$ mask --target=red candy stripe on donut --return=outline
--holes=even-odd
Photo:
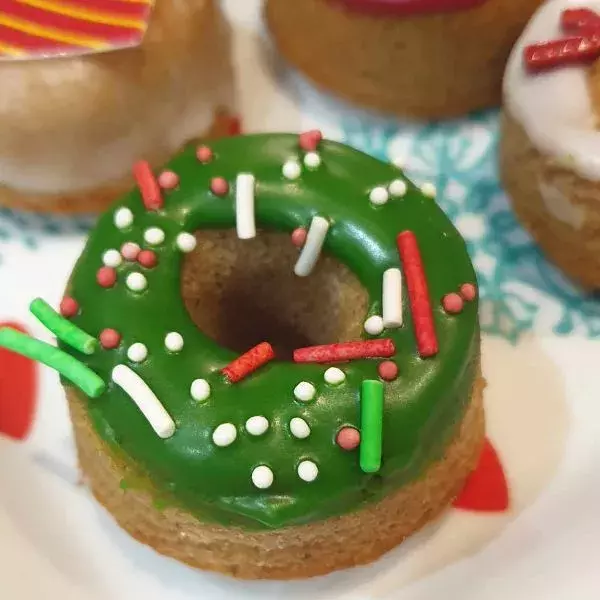
[[[158,182],[148,162],[142,160],[135,163],[133,169],[133,173],[139,188],[143,203],[147,210],[157,210],[163,206],[163,200],[161,190]]]
[[[293,356],[294,362],[303,363],[324,363],[345,361],[368,358],[386,358],[395,355],[395,347],[393,341],[388,338],[382,339],[339,343],[326,345],[321,345],[302,348],[294,350]]]
[[[422,14],[431,14],[462,11],[474,8],[487,2],[487,0],[329,0],[333,3],[341,5],[349,10],[382,16],[394,16],[403,17]]]
[[[222,369],[222,373],[233,383],[240,381],[265,364],[273,359],[275,355],[273,348],[268,342],[262,342],[239,357]]]

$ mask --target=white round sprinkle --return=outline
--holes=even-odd
[[[158,245],[162,243],[165,238],[165,234],[163,230],[156,227],[152,227],[145,230],[144,235],[144,239],[148,244],[153,245]]]
[[[182,252],[187,253],[191,252],[195,249],[197,242],[195,236],[187,232],[183,232],[178,235],[176,239],[176,243],[178,247]]]
[[[388,202],[389,196],[388,192],[385,188],[380,186],[381,187],[376,187],[370,192],[369,199],[372,204],[377,205],[382,205]]]
[[[303,418],[295,417],[291,419],[289,424],[290,430],[293,436],[299,439],[304,439],[309,436],[311,431],[309,426]]]
[[[304,163],[306,167],[311,169],[319,167],[321,163],[321,159],[318,153],[314,152],[310,152],[305,155],[304,159]]]
[[[265,489],[269,488],[272,484],[274,478],[272,470],[268,467],[264,465],[260,465],[252,471],[252,481],[255,486],[260,489]]]
[[[134,362],[138,363],[144,361],[148,355],[148,351],[147,347],[143,344],[138,342],[133,344],[129,347],[127,351],[127,355],[128,359]]]
[[[132,224],[134,219],[133,214],[131,210],[123,207],[117,210],[114,215],[114,220],[115,226],[119,229],[123,229],[127,228]]]
[[[197,401],[203,401],[209,398],[211,390],[208,382],[204,379],[196,379],[191,383],[190,393],[193,399]]]
[[[407,191],[407,186],[406,182],[400,179],[396,179],[390,183],[388,189],[390,194],[395,197],[401,197],[405,195]]]
[[[246,421],[245,426],[248,433],[255,436],[259,436],[265,433],[269,427],[269,423],[267,419],[263,416],[253,416]]]
[[[371,335],[378,335],[382,332],[384,328],[383,321],[382,317],[378,315],[373,315],[366,320],[364,324],[364,328],[367,333]]]
[[[313,399],[316,393],[316,389],[311,383],[303,381],[296,385],[294,389],[294,394],[295,398],[299,400],[304,402],[309,401]]]
[[[406,162],[404,158],[405,157],[399,156],[392,158],[391,163],[396,167],[403,170],[406,165]]]
[[[297,161],[293,160],[288,160],[283,166],[282,172],[284,177],[291,180],[297,179],[301,173],[301,166]]]
[[[122,263],[122,259],[121,255],[119,251],[115,249],[109,249],[103,254],[102,259],[104,266],[116,268]]]
[[[220,447],[224,447],[228,446],[234,442],[237,436],[237,431],[234,425],[230,423],[222,423],[215,429],[212,435],[213,442]]]
[[[425,182],[420,188],[421,192],[426,196],[433,198],[435,197],[437,192],[436,188],[434,184],[429,182]]]
[[[133,272],[128,274],[126,280],[126,285],[130,290],[138,292],[144,290],[147,286],[147,282],[146,277],[142,274],[138,272]]]
[[[184,345],[184,340],[180,333],[174,332],[169,332],[165,337],[164,343],[167,350],[171,352],[180,352]]]
[[[326,383],[334,385],[337,385],[341,383],[345,380],[345,373],[340,369],[336,367],[330,367],[325,371],[324,376]]]
[[[312,482],[317,478],[318,474],[318,468],[316,464],[311,461],[306,460],[301,462],[298,466],[297,471],[298,475],[303,481],[308,482]]]

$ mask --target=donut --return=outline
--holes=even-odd
[[[597,128],[600,107],[600,50],[596,37],[600,30],[600,2],[578,2],[567,0],[551,0],[534,16],[515,47],[508,64],[504,80],[504,110],[501,129],[500,160],[502,181],[517,215],[548,257],[574,281],[586,289],[592,290],[600,288],[600,240],[597,234],[600,224],[598,197],[600,190],[600,135]]]
[[[191,140],[227,134],[235,124],[229,46],[230,33],[215,0],[156,0],[149,18],[148,29],[139,46],[109,52],[51,56],[13,60],[0,56],[0,85],[3,100],[0,104],[0,206],[46,212],[85,213],[102,211],[134,184],[130,166],[141,157],[158,167]],[[90,22],[76,10],[81,0],[72,1],[68,15],[56,14],[61,8],[46,8],[47,3],[21,5],[10,0],[0,10],[17,29],[0,27],[0,55],[6,46],[2,41],[6,36],[13,45],[21,44],[23,53],[46,39],[21,32],[42,28],[36,23],[48,21],[55,35],[58,26],[94,31],[106,29],[106,25]],[[112,11],[138,12],[148,0],[133,3],[122,0],[95,0],[94,6]]]
[[[224,138],[206,146],[188,148],[164,168],[177,175],[178,185],[150,202],[143,186],[123,197],[99,219],[73,271],[59,312],[37,298],[30,311],[60,339],[58,349],[10,330],[0,330],[0,345],[44,362],[60,372],[66,389],[83,476],[96,498],[132,536],[162,553],[199,568],[218,571],[240,578],[284,579],[305,578],[372,561],[440,514],[461,489],[482,448],[484,427],[476,278],[463,240],[432,197],[410,182],[399,169],[341,144],[322,140],[318,131],[299,135],[269,134]]]
[[[404,117],[431,119],[454,117],[474,110],[500,105],[502,75],[510,50],[530,17],[543,0],[305,0],[298,2],[283,0],[266,0],[266,20],[276,47],[288,62],[318,86],[344,99],[365,107]]]

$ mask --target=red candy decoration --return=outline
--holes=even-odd
[[[213,154],[211,149],[207,146],[199,146],[196,151],[196,156],[199,161],[204,164],[209,163],[213,158]]]
[[[161,173],[158,178],[158,183],[161,188],[169,190],[176,188],[179,183],[179,176],[174,172],[168,170]]]
[[[147,268],[152,268],[156,266],[158,262],[157,256],[155,252],[150,250],[144,250],[139,253],[137,259],[140,265]]]
[[[356,359],[389,357],[395,355],[395,347],[393,341],[388,338],[371,340],[339,343],[307,347],[294,350],[293,356],[294,362],[303,363],[323,363],[347,361]]]
[[[140,246],[132,242],[127,242],[122,245],[121,249],[121,253],[124,258],[129,261],[135,261],[140,253]]]
[[[307,229],[299,227],[294,230],[291,235],[291,240],[294,246],[299,247],[299,248],[303,246],[305,242],[307,235]]]
[[[378,366],[378,373],[380,378],[385,381],[392,381],[396,379],[398,375],[399,370],[395,362],[391,361],[382,361]]]
[[[353,450],[359,446],[360,442],[360,432],[353,427],[344,427],[340,429],[336,437],[336,443],[344,450],[349,451]]]
[[[275,353],[271,345],[267,342],[262,342],[237,358],[222,369],[222,373],[228,378],[231,383],[235,383],[243,379],[275,357]]]
[[[76,300],[69,296],[65,296],[62,300],[59,307],[59,311],[62,316],[66,318],[70,318],[76,316],[79,311],[79,306]]]
[[[110,267],[102,267],[97,271],[96,279],[99,285],[104,288],[108,288],[113,287],[116,282],[117,278],[117,274],[115,269]]]
[[[228,183],[224,178],[220,177],[216,177],[211,180],[210,187],[212,193],[218,196],[223,196],[228,193],[229,187]]]
[[[587,32],[600,29],[600,15],[589,9],[581,8],[576,9],[567,9],[562,12],[561,17],[561,25],[564,31],[568,33],[578,33]]]
[[[118,347],[121,339],[121,335],[117,331],[113,329],[107,328],[102,331],[99,335],[99,341],[103,348],[108,349],[113,349]]]
[[[476,286],[470,283],[463,283],[460,288],[460,293],[462,297],[465,301],[471,301],[475,299],[477,293]]]
[[[300,134],[299,139],[299,144],[302,150],[309,152],[315,151],[323,137],[321,131],[317,130],[312,130]]]
[[[463,300],[459,294],[454,293],[446,294],[442,300],[442,304],[445,311],[450,314],[457,314],[461,312],[463,308]]]
[[[153,172],[148,162],[142,160],[135,163],[133,169],[133,173],[139,188],[142,198],[143,203],[147,210],[157,210],[163,206],[163,199],[159,184],[155,177]]]

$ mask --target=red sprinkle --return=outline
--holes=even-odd
[[[271,345],[267,342],[262,342],[237,358],[222,369],[222,373],[233,383],[238,382],[243,379],[274,358],[275,354]]]
[[[390,357],[395,354],[395,347],[393,341],[388,338],[381,339],[338,343],[326,345],[321,345],[302,348],[294,350],[293,356],[294,362],[305,363],[323,363],[347,361],[356,359]]]
[[[307,235],[307,229],[299,227],[294,230],[291,235],[291,240],[294,246],[298,247],[302,247],[304,245]]]
[[[302,150],[309,152],[316,150],[319,144],[323,137],[320,130],[311,130],[300,134],[299,139],[299,144]]]
[[[475,299],[477,292],[476,286],[471,283],[463,283],[460,288],[460,293],[462,297],[465,301],[471,301]]]
[[[397,244],[403,266],[408,292],[417,347],[421,357],[429,357],[438,353],[438,345],[426,276],[418,244],[415,234],[409,229],[397,235]]]
[[[99,341],[103,348],[108,349],[113,349],[118,347],[121,339],[121,335],[117,331],[113,329],[107,328],[102,331],[99,335]]]
[[[225,179],[220,177],[216,177],[211,180],[210,187],[212,193],[218,196],[222,196],[228,193],[229,187],[228,183]]]
[[[148,162],[142,160],[135,163],[133,170],[134,176],[139,187],[143,202],[147,210],[157,210],[163,206],[163,201],[160,187]]]
[[[564,31],[568,33],[575,33],[588,32],[600,29],[600,15],[589,9],[583,8],[578,8],[576,9],[567,9],[562,12],[561,17],[561,25]]]
[[[336,437],[336,443],[344,450],[349,451],[353,450],[359,446],[360,442],[360,432],[353,427],[348,426],[340,429]]]
[[[156,266],[158,262],[157,256],[155,252],[151,250],[143,250],[138,255],[137,259],[140,265],[147,268],[152,268]]]
[[[395,362],[388,360],[386,361],[382,361],[378,366],[378,371],[379,377],[385,381],[392,381],[396,379],[398,375],[399,370]]]
[[[524,58],[527,66],[531,71],[538,72],[559,66],[592,61],[600,56],[600,31],[584,36],[574,36],[527,46],[524,50]]]
[[[65,296],[62,300],[59,307],[60,314],[66,318],[70,318],[76,316],[79,311],[79,305],[76,300],[69,296]]]
[[[199,146],[196,151],[196,156],[199,161],[204,164],[211,162],[213,158],[213,153],[211,149],[207,146]]]
[[[173,171],[168,170],[161,173],[158,178],[158,183],[161,188],[169,190],[176,188],[179,183],[179,176]]]
[[[117,278],[117,274],[115,269],[110,267],[101,267],[98,271],[96,277],[98,283],[101,287],[108,288],[112,287],[116,282]]]
[[[457,314],[461,312],[463,308],[463,300],[459,294],[455,293],[449,293],[444,296],[442,300],[442,304],[445,311],[450,314]]]
[[[124,258],[129,261],[135,261],[140,253],[140,247],[138,244],[131,242],[127,242],[122,245],[121,249],[121,253]]]

